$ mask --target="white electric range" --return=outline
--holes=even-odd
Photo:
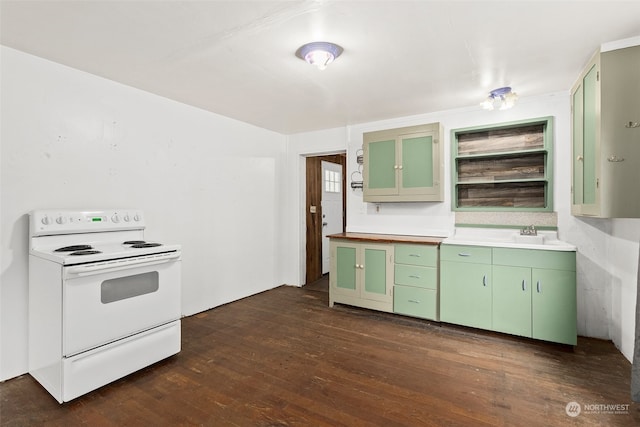
[[[58,210],[37,210],[30,213],[29,300],[29,373],[47,389],[60,403],[68,401],[180,351],[181,283],[181,247],[144,240],[145,222],[142,212],[133,209],[80,211]]]

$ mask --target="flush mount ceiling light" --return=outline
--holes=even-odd
[[[492,90],[486,100],[480,104],[484,109],[489,110],[493,110],[497,108],[501,110],[505,110],[513,107],[518,97],[516,93],[512,91],[511,87],[503,87],[496,89]]]
[[[343,48],[335,44],[328,42],[313,42],[301,46],[296,52],[296,56],[304,60],[310,64],[318,67],[318,69],[323,70],[343,52]]]

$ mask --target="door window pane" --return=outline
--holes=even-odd
[[[341,173],[336,171],[325,170],[324,185],[325,192],[334,193],[340,193],[342,184],[341,179]]]

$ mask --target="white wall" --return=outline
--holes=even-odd
[[[361,191],[348,189],[347,202],[347,231],[399,234],[448,235],[454,232],[454,215],[451,209],[451,188],[450,135],[451,129],[549,116],[554,116],[554,209],[558,214],[559,238],[577,246],[578,316],[578,331],[580,335],[612,340],[630,361],[633,354],[637,263],[640,234],[640,219],[616,220],[575,218],[570,213],[571,170],[570,101],[568,91],[535,97],[522,97],[514,109],[506,111],[483,111],[477,106],[376,122],[323,132],[313,132],[291,136],[292,145],[299,153],[334,149],[338,147],[347,148],[347,178],[357,169],[356,151],[362,147],[362,132],[440,121],[445,127],[445,201],[441,203],[417,203],[379,204],[363,203]],[[289,190],[298,213],[294,220],[304,224],[304,211],[299,208],[304,202],[299,188]],[[297,276],[300,284],[304,282],[304,244],[299,253]],[[291,177],[301,183],[305,171],[292,167],[290,155],[289,170],[298,174]]]
[[[286,137],[281,135],[191,107],[4,47],[1,52],[1,213],[0,360],[0,380],[27,372],[28,225],[27,214],[31,209],[54,208],[140,208],[145,212],[147,221],[146,238],[183,245],[183,314],[188,315],[283,284],[281,262],[284,251],[279,239],[285,224],[280,214],[285,196]]]

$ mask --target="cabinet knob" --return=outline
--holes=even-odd
[[[583,161],[583,157],[582,155],[578,155],[576,159],[578,161]]]

